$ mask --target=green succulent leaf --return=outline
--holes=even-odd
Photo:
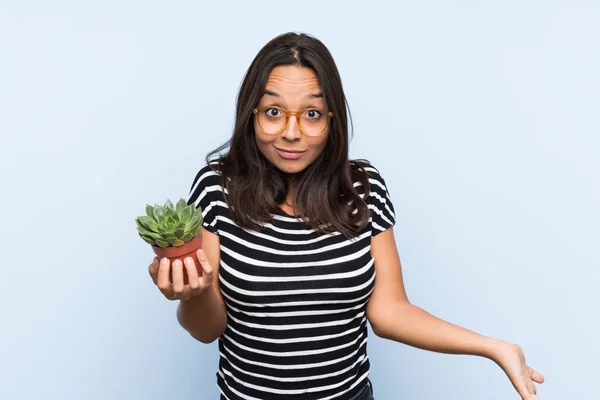
[[[174,234],[176,237],[180,237],[184,235],[185,231],[186,224],[182,222],[176,225],[175,224],[175,229]]]
[[[151,232],[139,221],[139,217],[135,219],[136,226],[139,233],[142,234],[142,233]]]
[[[199,220],[198,223],[193,226],[191,230],[192,233],[194,233],[198,231],[198,229],[202,227],[202,224]]]
[[[157,238],[156,243],[159,247],[164,248],[170,247],[169,243],[166,241],[162,239],[158,239]]]
[[[181,217],[183,215],[183,211],[187,208],[187,201],[186,203],[185,199],[182,198],[177,202],[176,207],[176,211],[177,215]]]
[[[186,233],[180,238],[186,243],[188,242],[194,238],[193,234],[190,232]]]
[[[148,232],[144,234],[144,235],[155,240],[160,239],[164,239],[164,238],[161,234],[153,232]]]
[[[176,224],[175,223],[174,219],[171,217],[167,217],[165,220],[165,227],[169,228]]]
[[[183,238],[183,235],[191,234],[193,234],[197,229],[197,227],[195,226],[190,226],[192,225],[188,226],[187,226],[182,236]]]
[[[193,210],[192,207],[187,207],[182,211],[181,216],[181,221],[185,222],[187,223],[191,218],[193,214]]]
[[[170,235],[174,235],[176,225],[171,222],[172,221],[167,221],[167,222],[165,225],[166,233],[167,231]]]
[[[190,228],[189,232],[193,233],[197,232],[198,229],[201,225],[199,221],[198,223],[190,227]]]
[[[140,233],[140,236],[143,240],[152,245],[155,245],[155,240],[145,235],[141,235]]]
[[[193,227],[194,227],[199,223],[201,222],[201,218],[196,214],[197,215],[193,215],[190,220],[186,223],[186,226],[189,227],[189,231],[193,230],[192,226]]]
[[[151,218],[147,216],[140,216],[139,218],[138,216],[138,221],[145,227],[149,230],[152,231],[156,232],[158,228],[158,225],[156,221]]]
[[[164,216],[168,218],[168,219],[172,219],[172,218],[175,214],[175,212],[173,208],[171,207],[167,207],[165,208],[164,209]]]
[[[148,204],[146,204],[146,215],[152,219],[156,221],[156,219],[154,215],[154,207]]]
[[[168,199],[165,203],[164,206],[165,210],[175,211],[174,210],[174,206],[172,202]]]
[[[169,244],[169,245],[173,245],[173,244],[177,239],[178,241],[178,238],[173,236],[170,236],[165,239]]]
[[[157,204],[154,208],[154,216],[156,221],[160,224],[163,219],[164,213],[164,209],[162,206],[158,205]]]

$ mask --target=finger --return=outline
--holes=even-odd
[[[195,290],[199,288],[200,284],[198,274],[194,260],[190,257],[186,257],[184,260],[185,269],[187,273],[190,289]]]
[[[537,389],[533,383],[530,383],[530,393],[534,393],[532,394],[535,395],[537,394]]]
[[[527,384],[526,385],[528,389],[528,393],[529,395],[528,399],[531,398],[535,398],[535,395],[537,395],[537,388],[534,384],[532,380],[528,380]]]
[[[200,280],[205,287],[212,285],[213,279],[213,268],[206,256],[206,255],[202,249],[197,250],[197,257],[203,272]]]
[[[163,257],[160,262],[158,269],[157,285],[163,294],[168,297],[172,294],[172,286],[169,279],[169,274],[171,266],[170,265],[170,261],[167,257]]]
[[[154,258],[152,262],[149,267],[149,273],[154,283],[157,284],[157,277],[158,273],[159,261],[158,257],[154,257]]]
[[[531,369],[530,374],[531,379],[535,382],[538,383],[543,383],[545,380],[544,376],[540,373],[530,368]]]
[[[513,385],[523,400],[531,400],[536,393],[536,387],[526,374],[521,375],[520,374],[514,378]]]
[[[184,285],[184,291],[176,297],[174,298],[180,300],[185,301],[189,300],[192,296],[192,294],[188,287],[185,287]]]
[[[185,287],[183,277],[183,263],[179,259],[173,260],[172,269],[172,279],[173,291],[178,298],[183,294]]]
[[[203,272],[203,273],[212,274],[213,272],[213,268],[209,261],[208,260],[205,253],[201,248],[197,252],[197,257]]]

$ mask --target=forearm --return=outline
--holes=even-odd
[[[204,343],[210,343],[217,339],[224,331],[226,327],[227,321],[226,311],[224,305],[219,300],[215,293],[213,288],[209,287],[199,295],[193,297],[186,301],[180,301],[177,311],[177,318],[180,325],[192,335],[196,339]]]
[[[456,325],[437,318],[419,307],[409,303],[403,303],[398,305],[389,307],[378,320],[382,321],[377,327],[373,326],[375,333],[384,338],[407,344],[414,347],[437,352],[451,354],[464,354],[481,356],[492,359],[497,345],[500,341],[496,339],[490,338]]]

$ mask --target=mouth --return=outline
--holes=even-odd
[[[286,149],[281,149],[274,146],[281,157],[285,159],[297,159],[301,157],[306,151],[306,150],[302,151],[298,150]]]

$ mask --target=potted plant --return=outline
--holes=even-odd
[[[146,215],[137,217],[136,222],[138,233],[141,238],[152,246],[153,252],[161,259],[166,256],[172,263],[178,258],[183,263],[185,258],[189,256],[193,259],[199,276],[203,273],[197,259],[196,252],[201,247],[202,241],[201,233],[203,220],[201,208],[193,204],[188,205],[184,198],[180,198],[175,207],[169,199],[163,206],[157,204],[153,206],[146,204]],[[184,265],[184,284],[188,283],[188,276]],[[172,268],[169,276],[172,281]]]

